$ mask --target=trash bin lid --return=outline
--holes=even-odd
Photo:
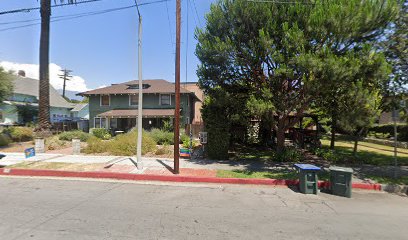
[[[305,170],[320,170],[322,169],[314,165],[310,164],[294,164],[294,166],[300,169]]]
[[[344,172],[353,173],[353,169],[352,168],[342,167],[333,166],[329,167],[329,170],[332,171],[337,171]]]

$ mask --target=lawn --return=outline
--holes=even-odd
[[[355,158],[352,155],[354,143],[350,141],[336,141],[335,148],[336,152],[340,155],[347,159],[353,160],[357,163],[361,163],[377,165],[393,165],[394,161],[393,152],[393,147],[378,144],[363,142],[359,142],[358,150]],[[408,165],[408,150],[406,149],[398,148],[398,152],[397,159],[399,165]],[[328,148],[330,144],[330,140],[322,139],[321,141],[324,148]]]

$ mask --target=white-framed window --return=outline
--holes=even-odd
[[[171,105],[171,95],[169,94],[160,94],[160,105]]]
[[[100,106],[110,106],[110,95],[101,95],[100,98]]]
[[[94,128],[106,128],[107,124],[106,125],[107,121],[106,120],[108,119],[104,118],[95,117],[94,120]]]
[[[139,98],[138,100],[138,95],[136,94],[134,95],[129,95],[129,106],[138,106],[138,102]]]
[[[185,119],[185,124],[190,124],[190,119],[191,118],[187,117]]]

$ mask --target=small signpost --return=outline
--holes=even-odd
[[[25,155],[25,159],[26,158],[34,157],[35,155],[35,148],[31,147],[33,148],[29,148],[24,150]]]

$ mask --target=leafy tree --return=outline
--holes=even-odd
[[[391,111],[395,109],[406,117],[408,114],[406,111],[408,105],[404,104],[407,100],[405,99],[408,94],[408,1],[406,0],[401,1],[401,7],[397,18],[393,24],[391,24],[388,30],[388,34],[386,40],[382,42],[380,48],[385,51],[385,53],[387,60],[392,66],[392,73],[387,82],[385,82],[383,89],[384,100],[382,107],[384,111]]]
[[[0,102],[4,101],[6,98],[7,97],[12,94],[13,86],[11,75],[7,73],[0,67]]]
[[[342,113],[338,115],[339,119],[338,125],[344,130],[354,136],[354,146],[353,155],[355,155],[357,151],[358,142],[361,138],[364,133],[369,129],[378,117],[380,113],[380,106],[381,98],[380,91],[372,91],[363,86],[363,84],[361,81],[352,85],[352,86],[345,96],[349,99],[340,107]]]
[[[295,3],[263,2],[250,2],[242,0],[222,0],[211,6],[211,10],[207,17],[207,25],[205,29],[198,29],[196,35],[198,42],[196,53],[201,62],[197,72],[200,86],[211,97],[213,87],[219,87],[233,99],[256,99],[261,102],[270,104],[274,108],[275,119],[272,124],[277,136],[277,148],[280,152],[284,147],[285,131],[294,125],[296,121],[290,121],[290,116],[300,116],[308,109],[322,92],[323,87],[331,79],[315,70],[321,65],[328,64],[324,62],[327,56],[332,54],[333,58],[361,50],[366,42],[378,36],[394,16],[396,9],[396,1],[388,0],[374,0],[368,1],[350,0],[328,1],[304,1]],[[243,107],[250,105],[244,104],[229,115],[243,114]],[[273,116],[265,114],[261,120],[273,119]],[[310,61],[315,61],[311,66]],[[271,94],[262,94],[266,92]]]

